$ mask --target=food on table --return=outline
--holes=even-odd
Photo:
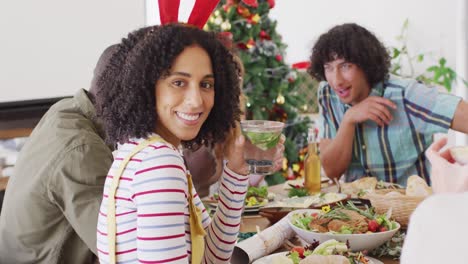
[[[359,264],[367,264],[368,260],[362,252],[351,252],[345,242],[340,242],[334,239],[330,239],[320,244],[316,241],[309,245],[304,247],[300,246],[293,247],[285,256],[283,255],[276,256],[273,260],[273,264],[312,264],[319,263],[342,264],[346,263]]]
[[[295,226],[302,229],[314,232],[322,233],[343,234],[358,234],[384,232],[395,229],[399,226],[384,214],[379,215],[375,213],[372,207],[365,210],[359,209],[353,203],[349,202],[345,205],[341,204],[326,213],[314,213],[309,215],[306,213],[294,213],[291,219],[291,223]]]
[[[363,192],[367,193],[369,192],[373,193],[375,190],[378,182],[376,178],[374,177],[363,177],[355,181],[348,183],[343,183],[341,184],[342,192],[348,194],[352,196],[358,196],[358,194]]]
[[[407,182],[406,195],[411,196],[420,196],[424,197],[428,196],[432,194],[432,188],[428,186],[425,180],[417,175],[413,175],[408,178]]]
[[[452,156],[455,160],[457,162],[463,165],[464,165],[468,164],[468,146],[455,146],[457,147],[453,147],[449,150]]]
[[[341,183],[342,192],[352,196],[353,197],[363,197],[367,194],[372,194],[378,192],[378,190],[401,190],[404,188],[397,184],[382,181],[378,181],[376,177],[363,177],[359,179],[352,182],[346,183]]]
[[[268,191],[267,186],[258,187],[250,186],[247,191],[246,197],[245,199],[245,203],[244,203],[246,207],[255,207],[262,206],[267,204],[270,198],[274,198],[274,194],[272,194],[268,193]],[[207,203],[212,204],[216,205],[219,200],[219,194],[215,193],[206,200],[205,198],[202,202],[209,202]]]
[[[268,195],[269,197],[268,191],[266,186],[258,187],[250,186],[248,189],[245,200],[245,206],[249,207],[252,206],[260,206],[264,205],[268,203]]]
[[[271,207],[292,208],[308,208],[313,207],[317,208],[327,204],[335,203],[344,200],[348,196],[344,194],[336,193],[330,192],[332,193],[321,193],[308,196],[298,197],[285,198],[274,202],[270,202],[266,207]]]

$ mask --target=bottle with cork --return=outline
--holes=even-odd
[[[319,155],[318,144],[318,128],[314,127],[308,129],[308,151],[305,157],[304,162],[304,173],[305,171],[304,180],[304,186],[308,191],[310,195],[320,193],[321,189],[321,164]]]

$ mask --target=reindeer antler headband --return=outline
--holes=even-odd
[[[196,0],[194,6],[187,22],[187,24],[195,26],[201,29],[203,28],[210,15],[219,2],[219,0]],[[180,0],[158,0],[161,25],[172,23],[178,23],[178,13],[180,4]]]

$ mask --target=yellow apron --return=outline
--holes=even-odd
[[[151,144],[158,142],[166,142],[160,136],[153,136],[148,139],[140,143],[121,163],[112,181],[108,197],[108,206],[107,221],[108,231],[109,253],[109,263],[114,264],[116,263],[116,211],[115,197],[121,175],[122,175],[125,168],[132,157],[137,153]],[[193,184],[191,176],[187,169],[188,193],[189,217],[192,248],[192,264],[201,264],[204,251],[204,237],[206,234],[202,224],[201,210],[193,203],[193,194],[192,192]]]

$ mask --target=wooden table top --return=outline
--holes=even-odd
[[[243,215],[240,228],[240,232],[257,232],[257,227],[259,230],[263,230],[267,228],[271,225],[270,221],[266,218],[260,215]],[[276,197],[280,199],[287,196],[287,192],[283,187],[283,183],[278,185],[271,186],[267,189],[271,192],[275,193]],[[322,188],[322,191],[326,192],[330,192],[337,191],[337,186],[325,184]],[[381,261],[385,264],[397,264],[400,262],[397,260],[392,260],[394,259],[384,257],[379,259]]]

